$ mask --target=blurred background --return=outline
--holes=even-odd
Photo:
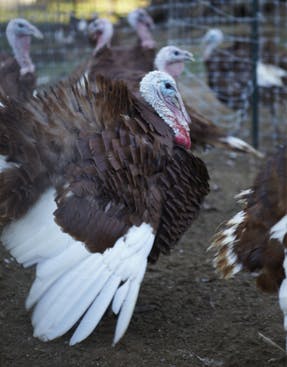
[[[114,44],[132,44],[136,42],[135,32],[127,25],[126,14],[138,7],[145,7],[154,20],[156,25],[153,33],[159,47],[168,44],[174,44],[194,52],[196,61],[187,66],[181,80],[181,86],[183,93],[199,110],[216,123],[228,128],[231,133],[239,133],[243,138],[252,140],[255,145],[271,138],[277,142],[287,134],[285,88],[275,88],[271,89],[272,98],[267,102],[252,98],[254,90],[254,81],[250,78],[242,90],[243,103],[238,108],[234,108],[235,101],[230,99],[223,104],[207,85],[207,73],[203,60],[202,38],[209,29],[218,28],[222,30],[228,59],[228,47],[238,41],[245,43],[252,53],[248,62],[253,63],[261,58],[266,42],[272,43],[268,57],[269,62],[277,66],[287,64],[287,0],[180,0],[176,1],[148,0],[75,0],[71,1],[49,0],[0,0],[0,52],[11,52],[5,36],[5,30],[8,20],[14,17],[23,17],[35,24],[44,34],[45,40],[33,40],[31,55],[37,69],[38,85],[49,84],[67,76],[92,52],[87,40],[87,24],[97,17],[106,17],[113,21],[115,28]],[[229,71],[225,76],[231,83],[235,83],[232,76],[237,70]]]

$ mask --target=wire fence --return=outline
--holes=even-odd
[[[120,42],[134,42],[135,36],[124,20],[128,12],[139,6],[147,6],[156,23],[155,36],[159,46],[167,44],[174,44],[190,50],[194,53],[196,61],[187,67],[181,81],[181,87],[187,99],[197,108],[216,123],[227,128],[232,132],[237,132],[246,138],[252,130],[254,143],[258,143],[258,135],[262,143],[272,137],[276,142],[285,139],[287,131],[286,115],[287,105],[287,0],[281,0],[166,0],[146,0],[72,1],[0,0],[0,39],[1,51],[9,50],[5,35],[6,22],[13,17],[24,17],[36,24],[45,33],[45,42],[32,42],[32,56],[37,68],[40,84],[55,81],[69,74],[91,51],[86,34],[86,25],[95,15],[108,17],[115,22],[120,21],[114,35],[120,34]],[[211,71],[209,70],[204,47],[203,38],[210,29],[220,30],[223,35],[223,41],[216,54],[211,53]],[[256,89],[258,98],[254,98]],[[253,121],[253,131],[250,125]]]
[[[240,131],[246,135],[249,131],[253,131],[253,142],[257,146],[259,138],[258,125],[263,138],[272,136],[276,141],[284,140],[286,136],[287,72],[287,1],[277,0],[272,1],[264,0],[240,0],[230,1],[224,0],[172,1],[166,2],[154,0],[151,5],[151,11],[158,13],[160,9],[168,13],[168,42],[190,49],[195,53],[197,61],[187,72],[185,76],[185,83],[192,87],[193,93],[190,97],[195,105],[202,111],[219,124],[224,125],[236,132]],[[204,36],[211,29],[220,29],[224,36],[223,44],[218,48],[219,51],[210,55],[212,70],[204,58],[204,46],[202,41]],[[251,116],[253,120],[253,129],[245,128],[250,121]],[[209,96],[212,89],[213,95]]]

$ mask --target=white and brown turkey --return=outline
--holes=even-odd
[[[203,42],[204,50],[203,57],[207,73],[207,83],[219,100],[234,110],[246,110],[251,102],[253,92],[252,79],[252,44],[246,40],[236,41],[228,47],[221,47],[225,37],[221,29],[210,29],[203,38]],[[275,135],[278,137],[280,133],[277,124],[277,112],[276,108],[279,103],[286,105],[287,93],[287,53],[276,48],[274,44],[269,41],[264,41],[260,46],[260,58],[257,63],[256,67],[258,88],[260,99],[265,105],[269,106],[272,120],[275,130]]]
[[[222,228],[215,236],[211,248],[215,250],[214,265],[223,278],[230,278],[242,270],[257,274],[257,286],[265,292],[279,292],[279,302],[284,315],[284,325],[287,333],[287,281],[286,277],[287,271],[287,145],[278,148],[277,152],[269,157],[259,172],[251,188],[240,193],[237,198],[243,205],[242,210],[225,223]]]
[[[32,96],[36,86],[36,79],[35,66],[32,61],[30,55],[30,45],[32,36],[39,39],[43,39],[43,34],[33,25],[25,19],[17,18],[9,21],[6,30],[6,35],[9,43],[13,51],[13,56],[7,56],[1,59],[0,68],[0,87],[3,93],[11,98],[16,98],[22,100],[27,100]]]
[[[207,170],[204,163],[190,152],[189,118],[174,80],[167,74],[157,70],[147,74],[141,81],[138,94],[132,93],[123,81],[111,81],[99,76],[92,89],[86,81],[85,88],[67,83],[62,83],[43,92],[23,106],[16,101],[3,98],[3,106],[0,110],[0,151],[1,155],[0,192],[0,219],[3,226],[2,242],[18,262],[26,266],[36,265],[36,276],[26,302],[27,309],[34,308],[32,316],[35,337],[48,341],[63,335],[77,324],[70,342],[71,346],[81,341],[93,332],[110,304],[114,313],[118,316],[114,342],[118,342],[125,332],[131,319],[148,261],[155,262],[161,253],[168,254],[198,215],[202,202],[209,190]]]

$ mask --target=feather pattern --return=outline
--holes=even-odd
[[[38,94],[26,106],[4,98],[5,109],[0,110],[0,129],[1,153],[8,156],[14,167],[3,170],[0,175],[3,184],[0,189],[1,221],[5,226],[2,235],[3,243],[23,266],[36,265],[36,277],[26,302],[26,308],[34,308],[32,319],[35,336],[43,340],[50,340],[62,335],[80,321],[70,342],[72,346],[87,337],[98,324],[110,303],[118,319],[113,343],[118,342],[125,332],[130,321],[144,274],[149,260],[156,260],[160,253],[166,253],[176,242],[196,217],[203,199],[208,192],[208,174],[204,163],[182,147],[175,144],[172,130],[144,100],[131,93],[122,81],[110,81],[99,76],[92,87],[86,80],[82,86],[65,82]]]
[[[246,190],[237,197],[243,202],[243,209],[230,220],[225,223],[222,230],[215,236],[212,246],[216,251],[214,263],[218,271],[225,277],[230,277],[242,269],[252,272],[256,271],[260,271],[257,281],[258,286],[264,290],[269,291],[277,291],[284,277],[283,263],[284,257],[284,247],[287,243],[287,226],[286,221],[287,215],[287,146],[278,149],[278,152],[269,158],[259,173],[251,189]]]

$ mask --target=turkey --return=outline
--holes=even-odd
[[[156,45],[156,43],[153,38],[151,34],[151,30],[154,28],[154,24],[153,20],[148,14],[145,9],[141,8],[139,8],[135,10],[128,14],[128,21],[131,27],[136,31],[139,38],[140,44],[140,46],[142,50],[149,49],[155,49]]]
[[[84,67],[85,70],[89,70],[89,78],[95,78],[97,73],[107,73],[107,66],[115,68],[116,66],[121,69],[125,68],[131,71],[136,70],[140,70],[146,72],[153,70],[153,65],[155,57],[155,42],[151,35],[150,30],[153,26],[153,22],[151,18],[144,9],[137,9],[128,15],[129,22],[136,31],[139,37],[138,43],[134,46],[111,46],[111,41],[113,34],[113,26],[111,22],[103,18],[97,19],[90,23],[88,27],[88,32],[90,43],[92,43],[94,47],[93,56]]]
[[[285,274],[287,274],[287,180],[287,145],[279,148],[277,152],[269,158],[258,174],[251,188],[240,193],[237,197],[243,204],[243,209],[223,225],[223,229],[218,232],[211,246],[215,251],[214,265],[223,278],[229,278],[243,270],[257,274],[257,284],[263,291],[272,292],[279,292],[279,302],[284,315],[284,325],[287,332],[287,280]]]
[[[203,58],[207,72],[207,81],[209,86],[219,100],[233,109],[245,110],[252,91],[251,79],[252,65],[250,55],[246,50],[248,44],[241,42],[236,42],[232,45],[228,47],[218,47],[223,43],[224,39],[223,32],[219,29],[212,29],[207,32],[203,38],[203,43],[204,49]]]
[[[9,21],[6,30],[6,35],[9,43],[13,50],[14,56],[7,57],[4,61],[1,61],[0,68],[0,87],[5,95],[7,95],[12,98],[18,98],[16,99],[26,100],[31,97],[36,86],[36,82],[35,67],[30,57],[30,51],[31,35],[39,39],[43,39],[43,34],[33,25],[24,19],[18,18]]]
[[[252,80],[252,46],[245,41],[237,41],[228,47],[218,47],[223,43],[224,37],[223,32],[219,29],[211,29],[205,35],[202,42],[205,46],[203,58],[207,70],[208,78],[208,84],[219,100],[235,110],[247,110],[250,102],[253,91]],[[276,138],[280,134],[277,126],[276,109],[275,105],[278,101],[283,104],[286,103],[287,93],[287,79],[286,54],[280,56],[270,44],[270,42],[266,42],[262,47],[262,52],[256,66],[257,76],[260,98],[264,104],[269,105]],[[276,53],[279,57],[273,57]],[[273,61],[276,60],[276,65]]]
[[[88,66],[86,71],[89,81],[93,82],[99,74],[106,76],[113,79],[123,80],[128,84],[129,88],[135,91],[140,80],[146,72],[150,71],[154,68],[168,73],[175,78],[178,78],[183,71],[185,62],[194,60],[193,56],[190,52],[181,49],[175,46],[166,46],[160,49],[153,60],[153,64],[142,59],[138,61],[137,68],[135,65],[127,67],[120,57],[118,57],[118,50],[121,48],[109,48],[110,43],[113,32],[112,24],[108,21],[104,19],[99,19],[93,24],[101,29],[98,39],[98,47],[104,50],[91,60],[91,64]],[[262,158],[262,154],[240,139],[228,135],[221,129],[207,119],[192,107],[188,106],[187,108],[192,122],[190,126],[192,143],[196,146],[204,146],[211,145],[235,151],[250,153]]]
[[[34,307],[32,318],[35,336],[44,341],[52,340],[64,334],[79,322],[70,341],[70,346],[78,343],[92,333],[110,304],[114,313],[118,316],[113,344],[117,343],[126,331],[131,318],[148,261],[155,262],[161,253],[168,254],[197,216],[202,202],[209,190],[207,170],[204,163],[190,152],[189,119],[173,78],[166,73],[155,71],[149,73],[141,80],[138,95],[131,93],[123,81],[111,81],[98,76],[95,86],[90,87],[87,81],[84,90],[76,85],[62,83],[39,95],[23,106],[10,99],[3,99],[4,107],[0,108],[0,149],[1,157],[0,214],[1,223],[5,225],[2,234],[2,242],[18,262],[26,266],[36,265],[36,277],[26,301],[27,309]]]
[[[263,157],[263,154],[242,140],[233,136],[227,134],[224,130],[217,126],[185,101],[184,101],[186,108],[191,120],[189,127],[190,129],[190,137],[193,145],[205,147],[209,145],[234,151],[249,153],[261,158]],[[159,50],[156,56],[154,65],[156,69],[167,72],[176,79],[178,79],[184,69],[185,61],[189,60],[193,61],[193,55],[186,51],[174,46],[165,46]],[[127,79],[132,77],[127,75]]]

